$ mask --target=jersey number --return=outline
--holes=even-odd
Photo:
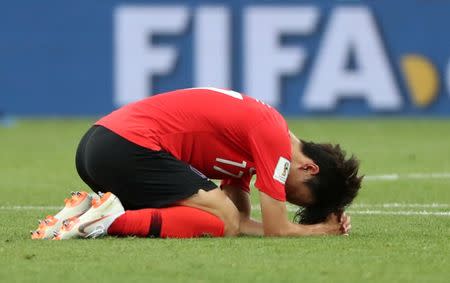
[[[240,163],[233,161],[225,159],[220,158],[216,158],[216,161],[220,163],[234,166],[245,169],[247,165],[247,161],[243,161]],[[218,166],[213,166],[213,167],[215,170],[227,175],[237,178],[241,178],[242,177],[244,173],[243,171],[239,171],[239,173],[238,174],[234,174]]]

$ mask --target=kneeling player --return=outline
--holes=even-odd
[[[89,195],[76,192],[62,212],[45,220],[33,234],[33,238],[50,238],[53,230],[62,226],[55,238],[60,239],[105,235],[130,235],[160,237],[193,237],[207,234],[213,236],[231,236],[241,234],[276,236],[293,236],[335,234],[347,234],[351,226],[349,217],[342,213],[355,197],[360,187],[362,177],[357,176],[359,163],[352,157],[345,160],[345,153],[337,146],[300,141],[289,131],[286,121],[275,109],[257,100],[233,91],[209,88],[195,88],[175,91],[150,97],[123,107],[102,118],[84,135],[77,150],[76,163],[79,175],[93,191],[110,192],[93,201],[89,209]],[[262,223],[250,219],[249,183],[254,173],[260,196]],[[288,221],[285,201],[304,207],[296,215],[299,225]],[[210,179],[222,179],[220,189]]]

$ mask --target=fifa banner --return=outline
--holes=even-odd
[[[429,1],[420,0],[332,1],[252,1],[248,0],[220,1],[95,1],[89,0],[67,1],[19,1],[2,2],[0,13],[0,112],[15,115],[101,115],[123,105],[157,93],[180,88],[207,86],[237,90],[275,106],[284,114],[292,116],[322,115],[368,116],[387,115],[450,116],[450,1],[443,0]]]

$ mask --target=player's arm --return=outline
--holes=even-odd
[[[256,181],[255,185],[260,191],[260,200],[264,235],[269,236],[300,236],[313,235],[336,234],[346,233],[344,228],[348,226],[346,217],[332,215],[324,222],[319,224],[309,225],[294,224],[288,220],[288,215],[285,200],[285,184],[289,172],[290,162],[292,154],[292,146],[289,131],[286,123],[282,117],[274,114],[264,120],[258,125],[252,128],[248,135],[249,144],[256,169]]]
[[[337,235],[346,234],[351,227],[350,222],[350,218],[345,215],[330,215],[326,221],[322,223],[310,225],[295,224],[288,220],[288,215],[285,203],[272,198],[263,192],[260,192],[260,197],[263,225],[264,236],[298,236],[321,235]]]
[[[236,186],[230,185],[223,185],[222,189],[232,201],[238,209],[240,217],[240,233],[246,235],[255,235],[260,236],[264,234],[262,223],[251,218],[251,204],[249,194],[240,188]]]

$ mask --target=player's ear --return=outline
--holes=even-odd
[[[312,163],[308,163],[303,165],[300,169],[301,169],[308,172],[312,175],[315,175],[319,173],[320,169],[318,165],[313,162]]]

